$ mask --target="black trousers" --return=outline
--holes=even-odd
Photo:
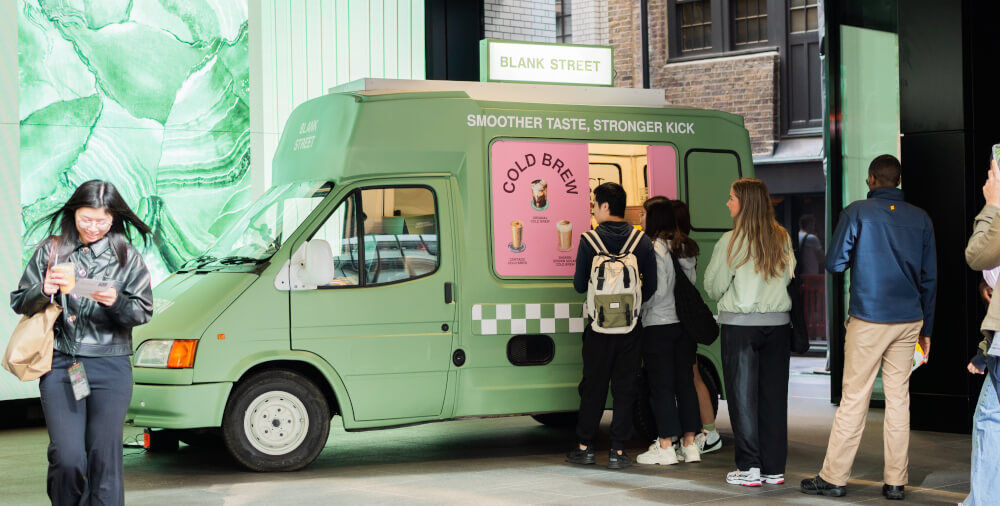
[[[47,491],[53,505],[124,505],[122,434],[125,415],[132,395],[132,372],[128,356],[106,357],[77,357],[83,363],[92,393],[80,401],[75,401],[67,371],[73,359],[55,350],[52,363],[52,371],[41,377],[39,386],[41,401],[49,435]]]
[[[609,383],[613,397],[613,417],[610,429],[611,449],[623,450],[632,433],[632,416],[636,394],[637,377],[640,365],[640,346],[641,326],[637,325],[633,331],[627,334],[606,334],[594,332],[588,324],[583,334],[582,356],[583,360],[583,376],[579,388],[581,399],[578,417],[577,434],[579,443],[590,446],[597,432],[606,405]]]
[[[735,458],[738,469],[744,471],[757,467],[764,474],[784,474],[787,454],[787,405],[791,330],[788,324],[776,326],[743,326],[721,325],[723,367],[730,420],[735,436]]]
[[[659,438],[665,439],[691,432],[698,432],[701,427],[699,406],[693,379],[692,367],[696,359],[697,342],[685,335],[681,323],[666,325],[659,325],[644,327],[642,341],[642,357],[650,390],[650,399]]]

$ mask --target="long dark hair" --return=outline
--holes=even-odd
[[[734,220],[734,227],[727,250],[728,263],[734,270],[753,259],[755,272],[761,274],[765,281],[773,277],[780,277],[791,261],[789,234],[776,220],[772,202],[766,185],[762,180],[754,178],[740,178],[732,184],[732,192],[740,202],[740,209]],[[740,259],[734,258],[745,244],[748,253]]]
[[[130,228],[136,230],[142,238],[145,245],[152,230],[133,212],[112,183],[100,180],[90,180],[80,185],[62,207],[44,217],[32,226],[31,231],[48,221],[49,240],[53,239],[54,232],[59,232],[58,255],[63,257],[74,249],[79,239],[75,215],[77,210],[85,207],[102,209],[112,216],[112,224],[105,237],[121,265],[127,261],[127,245],[131,240]],[[43,241],[41,246],[48,241]]]
[[[681,258],[697,256],[699,251],[697,244],[679,229],[675,214],[674,207],[670,199],[660,196],[655,196],[645,201],[643,205],[646,215],[646,225],[645,232],[651,240],[662,239],[667,242],[672,253]]]

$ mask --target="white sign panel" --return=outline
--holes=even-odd
[[[521,82],[555,84],[572,84],[606,86],[613,86],[613,52],[611,46],[585,46],[550,44],[537,44],[490,40],[482,40],[481,51],[485,52],[485,67],[486,73],[481,80],[488,81]]]

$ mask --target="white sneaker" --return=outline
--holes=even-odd
[[[701,432],[695,436],[695,442],[698,446],[701,453],[710,453],[719,450],[722,446],[721,437],[717,431],[712,431],[710,432]]]
[[[666,449],[661,448],[658,441],[654,441],[647,451],[637,456],[636,461],[640,464],[674,465],[678,463],[678,456],[672,446]]]
[[[693,443],[693,444],[686,446],[681,447],[681,452],[683,455],[683,461],[687,463],[695,463],[701,461],[700,455],[700,451],[697,445]]]
[[[729,484],[751,487],[760,487],[762,484],[759,468],[752,468],[747,471],[741,471],[739,470],[728,473],[726,479]]]
[[[761,474],[761,479],[764,483],[771,484],[782,484],[785,482],[783,474]]]

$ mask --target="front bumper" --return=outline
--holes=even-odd
[[[223,414],[233,383],[229,382],[182,385],[161,385],[139,384],[134,385],[131,403],[126,414],[126,422],[141,427],[180,429],[212,427],[220,427]]]

